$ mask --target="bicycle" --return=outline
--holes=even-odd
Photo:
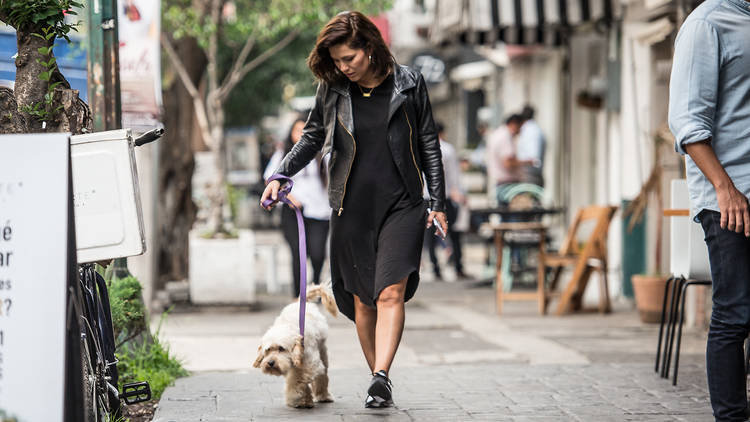
[[[118,389],[117,359],[115,355],[115,341],[107,285],[103,277],[95,271],[95,263],[85,263],[78,266],[77,283],[70,283],[68,290],[68,354],[70,365],[66,386],[70,395],[66,408],[66,414],[70,420],[82,420],[92,422],[115,420],[121,416],[121,399],[128,405],[151,400],[151,390],[147,381],[124,384],[122,393]],[[161,127],[143,134],[134,141],[136,147],[155,141],[165,133]],[[70,403],[83,403],[82,409],[78,409]],[[80,384],[75,376],[76,372],[80,374]]]

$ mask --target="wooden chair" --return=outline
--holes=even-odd
[[[561,247],[557,253],[547,252],[541,255],[539,259],[539,285],[546,285],[546,268],[552,268],[552,278],[544,297],[543,312],[545,313],[551,297],[561,297],[555,314],[559,315],[581,309],[581,305],[583,294],[591,274],[595,270],[600,272],[600,292],[599,311],[603,313],[610,312],[611,308],[608,291],[607,278],[607,244],[608,230],[611,220],[618,208],[614,206],[590,206],[579,210],[573,223],[570,227]],[[578,241],[578,232],[584,222],[594,220],[593,229],[586,242],[579,246]],[[573,268],[573,273],[570,281],[562,292],[555,292],[562,270],[567,267]]]

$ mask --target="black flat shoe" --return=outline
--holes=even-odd
[[[365,408],[374,408],[389,407],[393,405],[392,396],[392,384],[385,371],[381,370],[374,374],[368,389],[368,395],[365,404]]]

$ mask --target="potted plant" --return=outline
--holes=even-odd
[[[658,217],[656,221],[656,241],[654,249],[653,269],[645,274],[636,274],[631,277],[637,309],[642,322],[647,323],[660,323],[664,296],[664,288],[669,275],[661,273],[662,263],[662,250],[663,210],[662,177],[664,164],[660,153],[662,145],[673,145],[674,139],[666,124],[654,134],[654,163],[649,176],[643,185],[639,193],[625,209],[624,216],[630,216],[630,222],[628,226],[628,231],[632,231],[633,227],[642,221],[650,199],[655,200],[654,205],[658,211]]]

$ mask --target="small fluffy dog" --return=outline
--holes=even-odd
[[[337,313],[335,301],[331,295],[330,283],[324,286],[311,286],[307,293],[308,302],[306,308],[304,345],[299,334],[299,301],[294,302],[286,306],[262,338],[253,367],[260,368],[264,374],[287,377],[285,390],[286,404],[291,407],[302,408],[312,408],[315,402],[332,402],[333,398],[328,391],[328,360],[326,342],[328,331],[327,321],[315,304],[308,301],[319,297],[323,305],[335,317]]]

